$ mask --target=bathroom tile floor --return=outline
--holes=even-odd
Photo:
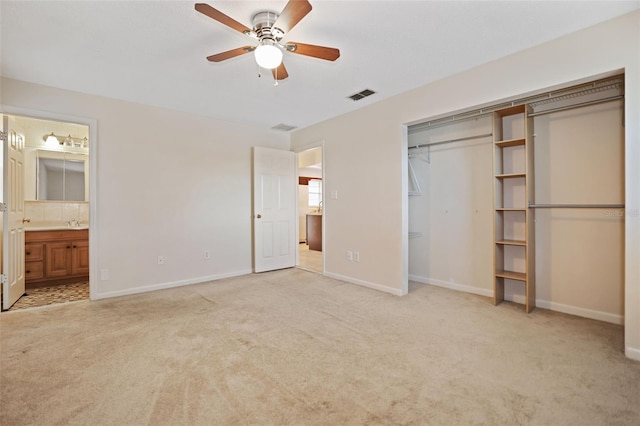
[[[9,310],[10,311],[61,303],[84,300],[89,300],[89,282],[77,283],[31,289],[27,289],[27,294],[21,297]]]
[[[320,251],[309,250],[309,247],[305,244],[299,244],[299,262],[298,266],[299,268],[319,273],[323,273],[322,256],[322,252]]]

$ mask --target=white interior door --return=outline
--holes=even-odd
[[[255,272],[262,272],[295,266],[297,213],[296,208],[296,157],[293,152],[257,147],[253,147],[253,208],[254,252]]]
[[[2,116],[2,129],[7,137],[3,137],[3,198],[7,208],[3,216],[3,292],[2,309],[7,311],[25,292],[24,258],[25,248],[25,235],[23,223],[24,211],[24,138],[8,128],[8,116]]]

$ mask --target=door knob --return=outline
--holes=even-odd
[[[257,214],[256,217],[259,219],[262,217],[261,214]]]

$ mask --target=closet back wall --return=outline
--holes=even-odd
[[[410,149],[409,153],[414,155],[410,160],[422,193],[409,197],[409,231],[422,234],[409,240],[409,275],[411,280],[490,296],[492,292],[493,250],[492,140],[490,136],[472,140],[448,143],[427,148]],[[418,145],[491,133],[491,122],[489,116],[478,119],[409,134],[409,146]]]
[[[536,287],[539,306],[617,323],[623,323],[624,305],[624,209],[572,209],[556,208],[552,209],[536,209]],[[536,204],[624,204],[624,146],[623,101],[602,104],[534,117],[535,149],[535,178]]]
[[[422,190],[422,194],[409,197],[409,230],[423,235],[409,240],[409,272],[411,280],[492,296],[493,240],[492,146],[490,136],[472,140],[439,145],[430,148],[428,157],[426,148],[408,151],[417,155],[410,159]],[[624,310],[623,286],[624,220],[622,210],[602,209],[536,209],[536,289],[538,306],[621,324]],[[624,204],[624,130],[622,126],[622,101],[609,103],[534,117],[536,203]],[[490,133],[491,123],[488,117],[409,134],[409,146]],[[524,286],[509,282],[504,295],[509,300],[523,302]]]

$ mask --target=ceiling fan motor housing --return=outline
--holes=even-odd
[[[252,20],[253,30],[260,41],[271,40],[274,42],[279,42],[284,35],[284,32],[280,29],[273,26],[279,15],[278,13],[271,11],[260,11],[253,15]]]

